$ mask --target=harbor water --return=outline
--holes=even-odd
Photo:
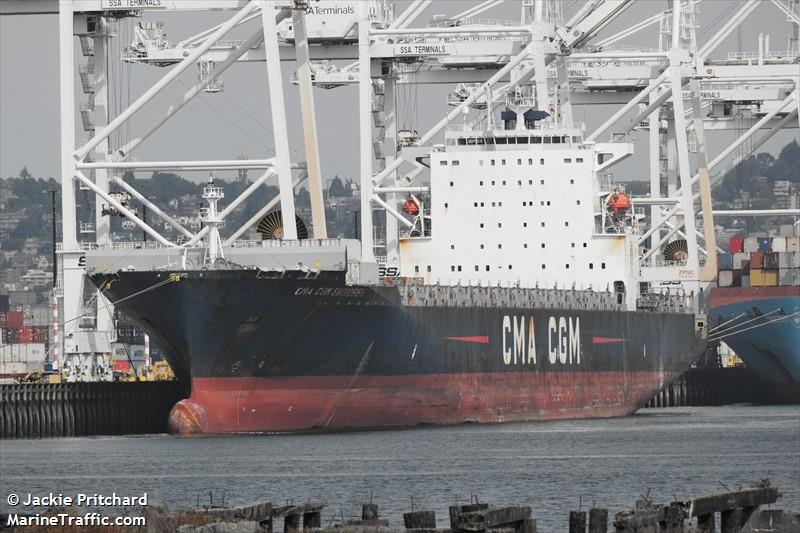
[[[609,508],[609,514],[632,507],[635,500],[645,494],[657,502],[737,488],[766,477],[784,494],[775,507],[800,511],[800,406],[724,406],[645,409],[628,418],[446,427],[427,427],[405,430],[322,434],[179,437],[164,435],[0,441],[0,475],[4,492],[74,494],[78,492],[131,495],[147,492],[150,500],[165,500],[172,510],[208,503],[210,490],[216,503],[241,504],[268,499],[279,505],[311,500],[327,503],[322,522],[360,513],[360,505],[372,497],[391,526],[402,527],[402,513],[414,508],[435,509],[439,528],[447,525],[447,505],[467,502],[472,495],[490,503],[531,505],[540,531],[565,531],[570,510],[595,506]],[[0,511],[10,510],[2,500]]]

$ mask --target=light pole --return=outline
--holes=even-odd
[[[52,258],[53,262],[52,279],[52,284],[55,289],[57,282],[57,262],[56,243],[57,239],[56,224],[56,194],[61,191],[50,189],[52,190],[43,191],[43,193],[50,193],[52,202]]]

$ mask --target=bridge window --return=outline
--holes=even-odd
[[[427,265],[427,272],[431,272],[432,271],[431,266],[432,265]]]
[[[459,166],[460,164],[459,160],[455,160],[451,161],[451,163],[453,166]]]
[[[440,166],[447,166],[447,164],[448,164],[446,160],[441,160],[440,162]]]
[[[601,269],[605,269],[606,267],[606,265],[604,261],[602,264],[601,262]]]
[[[419,273],[419,265],[415,265],[414,269],[415,273]]]
[[[593,263],[589,263],[589,269],[592,270],[593,268]]]
[[[570,158],[564,158],[564,163],[572,163],[572,159]]]
[[[583,163],[583,158],[576,158],[576,163]]]
[[[545,162],[544,158],[541,158],[540,160],[540,164],[543,165],[545,164]]]
[[[517,144],[528,144],[528,137],[518,137],[516,138]]]

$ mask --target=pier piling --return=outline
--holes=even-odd
[[[569,517],[569,533],[586,533],[587,529],[586,517],[586,512],[580,511],[571,511]]]
[[[589,516],[588,533],[607,533],[608,525],[608,510],[604,508],[591,508],[589,512]]]

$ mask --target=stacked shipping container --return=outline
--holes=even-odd
[[[794,234],[790,225],[787,229],[783,227],[781,233],[786,235],[771,237],[731,237],[729,252],[718,255],[718,287],[729,287],[793,286],[800,285],[800,236]]]
[[[23,311],[6,309],[0,312],[0,381],[12,381],[35,371],[41,371],[44,367],[49,349],[50,333],[50,317],[49,308],[45,306],[30,307]]]

